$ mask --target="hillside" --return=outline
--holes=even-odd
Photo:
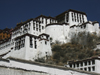
[[[78,35],[73,36],[73,38],[72,38],[70,43],[66,43],[62,44],[58,41],[56,41],[56,42],[52,44],[52,49],[53,55],[50,59],[50,56],[46,61],[42,59],[40,59],[37,61],[52,64],[62,65],[67,64],[68,61],[72,61],[85,59],[90,57],[100,55],[100,50],[94,50],[95,47],[96,49],[96,44],[100,41],[100,37],[96,36],[96,34],[92,34],[84,32],[81,32],[83,33],[79,33]]]

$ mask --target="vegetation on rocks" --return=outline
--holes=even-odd
[[[58,41],[56,41],[53,45],[52,43],[52,48],[53,56],[49,59],[47,59],[49,60],[44,62],[46,63],[53,64],[62,65],[67,64],[68,61],[72,60],[72,61],[85,59],[93,56],[100,55],[100,50],[94,50],[95,47],[96,49],[96,45],[99,41],[100,43],[100,37],[97,37],[96,34],[92,34],[84,32],[82,32],[78,34],[73,37],[72,38],[70,43],[66,43],[62,44]]]
[[[84,32],[82,32],[76,35],[72,38],[70,43],[60,44],[61,43],[56,43],[52,45],[53,57],[52,57],[54,62],[59,65],[62,65],[67,64],[67,61],[74,60],[72,61],[79,60],[80,60],[88,58],[93,56],[100,55],[100,50],[94,50],[95,47],[96,49],[96,45],[99,41],[100,43],[100,37],[97,37],[96,34],[92,34]]]

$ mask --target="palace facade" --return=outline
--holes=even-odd
[[[50,43],[55,42],[57,40],[63,43],[71,42],[70,41],[70,40],[73,36],[79,34],[77,33],[86,31],[84,32],[96,33],[98,36],[100,32],[99,25],[100,24],[96,21],[92,22],[87,20],[87,16],[86,13],[70,9],[69,10],[64,12],[60,14],[55,17],[53,17],[41,15],[33,19],[30,19],[24,22],[18,23],[14,29],[10,32],[12,33],[10,38],[7,39],[0,42],[0,57],[6,59],[10,57],[21,59],[34,61],[36,59],[41,58],[45,58],[45,60],[47,56],[52,56],[52,53]]]

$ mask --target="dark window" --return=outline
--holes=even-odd
[[[81,13],[80,16],[80,22],[82,22],[81,17]]]
[[[65,21],[65,14],[57,18],[58,23],[66,22]]]
[[[83,68],[80,68],[80,70],[83,70]]]
[[[38,31],[38,28],[36,28],[36,31]]]
[[[37,47],[37,43],[35,38],[34,45],[35,50]]]
[[[91,63],[92,62],[88,61],[88,64],[91,65]]]
[[[81,66],[83,66],[83,62],[81,62]]]
[[[95,64],[95,60],[92,60],[92,64]]]
[[[42,16],[42,21],[41,21],[43,24],[43,18]]]
[[[66,20],[68,23],[68,17],[69,17],[68,13],[66,13]]]
[[[77,67],[79,67],[79,63],[77,63]]]
[[[84,68],[85,71],[87,71],[87,68]]]
[[[33,26],[35,26],[35,23],[33,23]]]
[[[82,15],[82,18],[84,24],[84,15]]]
[[[78,12],[77,15],[77,21],[79,22]]]
[[[74,21],[73,14],[72,12],[71,16],[72,14],[72,21]]]
[[[95,71],[95,67],[93,65],[92,70]]]
[[[42,26],[42,29],[44,29],[44,26]]]
[[[46,46],[47,45],[47,41],[45,41]]]
[[[74,69],[75,67],[75,62],[74,64]]]
[[[87,62],[83,62],[85,63],[85,66],[87,66]]]
[[[36,24],[36,28],[38,28],[38,24]]]
[[[47,23],[47,19],[45,19],[46,25]]]
[[[76,23],[76,14],[74,12],[74,18]]]
[[[71,67],[72,67],[72,64],[68,65]]]
[[[33,30],[35,30],[35,27],[33,27]]]
[[[50,20],[50,25],[51,23],[51,18]]]
[[[46,37],[47,39],[48,41],[48,36]]]
[[[35,30],[35,23],[33,23],[33,30]]]
[[[88,71],[91,71],[91,69],[92,68],[88,67]]]
[[[33,40],[32,42],[32,37],[30,37],[30,48],[33,48],[33,42],[32,44]]]

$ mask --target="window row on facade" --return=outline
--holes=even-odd
[[[46,19],[48,18],[44,18],[42,17],[37,20],[41,21],[41,23],[44,23],[44,19],[45,20],[45,24],[48,24],[48,22],[51,23],[56,23],[56,20],[50,18]]]
[[[30,48],[33,48],[33,40],[31,36],[30,39]],[[34,48],[37,49],[37,42],[35,37],[34,40]]]
[[[15,45],[15,50],[19,50],[19,49],[24,47],[25,45],[25,37],[23,37],[21,38],[16,40]]]
[[[94,65],[95,64],[95,60],[91,60],[89,61],[81,62],[77,63],[79,62],[72,64],[69,65],[69,66],[74,68],[77,67],[81,67],[90,65]]]
[[[12,33],[12,36],[14,36],[18,34],[22,34],[23,32],[23,34],[27,33],[30,29],[30,27],[31,23],[28,24],[30,25],[26,24],[22,26],[18,29]]]
[[[41,26],[40,24],[37,24],[33,23],[33,30],[35,30],[41,32],[42,29],[43,31],[44,27],[45,26]]]
[[[70,21],[69,20],[69,15],[70,14],[66,13],[66,22]]]
[[[65,15],[66,14],[62,15],[58,18],[57,19],[58,23],[62,23],[65,22]]]
[[[25,37],[24,37],[17,39],[15,43],[15,50],[18,50],[24,47],[25,47]],[[33,48],[33,42],[34,42],[34,48],[37,49],[37,42],[35,37],[34,40],[34,41],[33,40],[31,36],[30,36],[29,40],[30,44],[30,48]]]
[[[20,33],[20,29],[17,30],[13,32],[12,31],[12,36],[14,36]]]
[[[84,23],[84,15],[82,14],[77,13],[73,12],[72,14],[71,12],[72,17],[72,21],[77,22]]]
[[[88,71],[92,72],[90,71],[95,71],[95,66],[90,67],[80,68],[80,70]]]

